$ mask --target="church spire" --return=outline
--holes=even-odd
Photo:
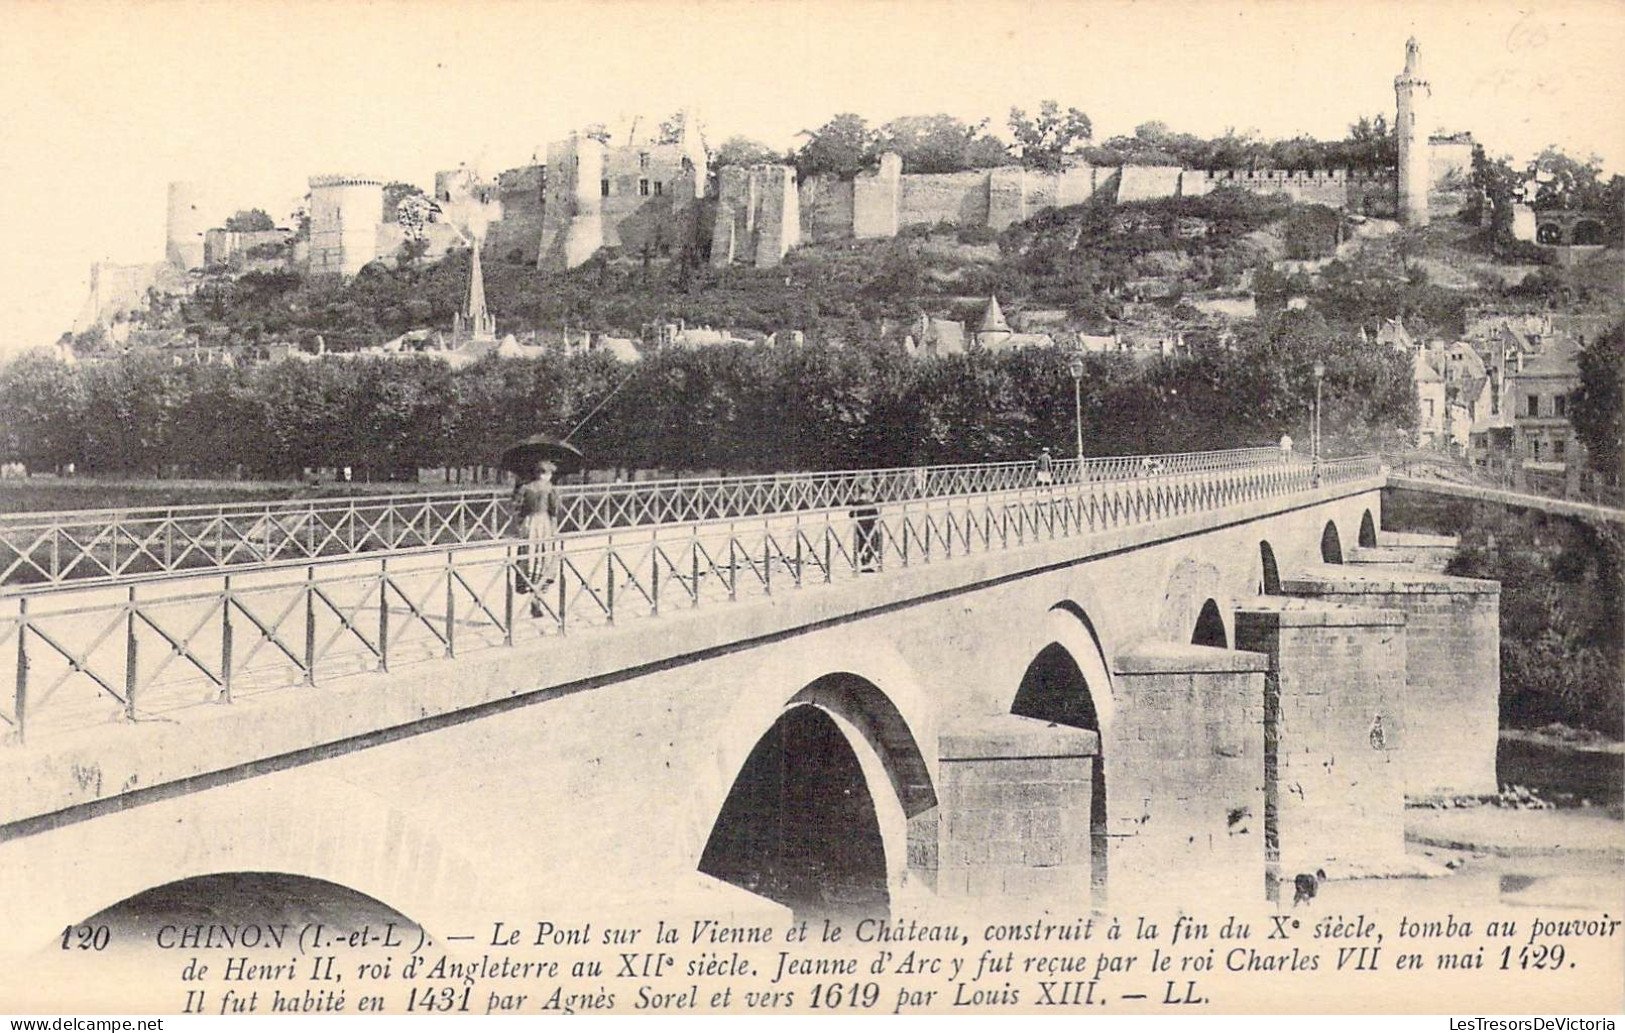
[[[495,321],[488,311],[484,288],[481,261],[481,238],[475,237],[472,248],[469,287],[466,305],[456,322],[455,337],[465,333],[474,340],[495,339]]]

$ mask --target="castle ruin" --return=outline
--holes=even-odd
[[[435,198],[445,209],[472,200],[493,214],[481,228],[485,255],[556,270],[577,267],[608,247],[643,259],[672,256],[709,239],[711,264],[774,267],[799,243],[890,238],[909,227],[946,225],[1002,230],[1047,208],[1080,204],[1098,198],[1117,203],[1200,196],[1227,188],[1427,225],[1430,192],[1470,176],[1473,142],[1470,134],[1436,135],[1429,120],[1430,82],[1421,74],[1418,42],[1407,41],[1404,69],[1395,79],[1398,168],[1377,171],[1244,169],[1208,170],[1169,166],[1099,167],[1076,161],[1053,173],[1010,166],[950,173],[910,174],[897,154],[883,154],[876,167],[854,177],[812,176],[800,180],[788,164],[724,168],[711,178],[704,146],[684,113],[673,138],[651,139],[634,126],[616,143],[603,133],[576,133],[545,147],[545,162],[534,161],[485,179],[465,167],[436,173]],[[409,234],[383,207],[384,180],[363,175],[320,175],[309,178],[309,244],[282,230],[242,235],[220,228],[227,210],[196,183],[169,184],[164,266],[176,273],[220,264],[247,270],[280,261],[321,273],[352,276],[372,261],[396,257]],[[79,324],[104,323],[161,278],[157,267],[102,264],[92,272],[92,296]],[[456,226],[442,220],[417,230],[431,260],[467,239]],[[288,244],[281,258],[253,260],[279,243]]]

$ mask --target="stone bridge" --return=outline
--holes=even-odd
[[[1401,868],[1406,795],[1494,792],[1498,688],[1498,585],[1439,574],[1449,542],[1382,531],[1383,468],[1374,459],[1311,463],[1262,458],[1222,470],[1147,463],[1142,476],[1104,484],[1081,478],[850,510],[838,508],[568,542],[541,618],[516,615],[511,542],[233,576],[188,574],[169,588],[109,586],[10,596],[0,643],[18,656],[7,721],[29,729],[1,749],[0,864],[28,889],[12,901],[10,943],[45,942],[65,927],[151,888],[217,873],[276,872],[348,886],[441,935],[476,914],[525,918],[602,905],[648,908],[707,899],[719,915],[761,909],[906,911],[949,901],[1002,896],[1119,909],[1152,899],[1266,901],[1281,878],[1323,867],[1334,878],[1390,873]],[[45,720],[53,705],[91,718],[54,727]]]

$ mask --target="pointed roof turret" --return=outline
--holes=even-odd
[[[991,295],[979,328],[980,333],[997,332],[1011,333],[1011,329],[1006,321],[995,295]]]

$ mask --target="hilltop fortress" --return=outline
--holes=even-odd
[[[709,169],[706,150],[685,113],[673,132],[654,140],[635,125],[617,141],[602,133],[578,133],[546,145],[544,159],[484,177],[464,167],[435,174],[434,198],[443,215],[410,230],[384,206],[384,179],[361,175],[320,175],[309,178],[309,236],[288,229],[236,232],[220,228],[229,207],[212,202],[194,183],[170,185],[164,264],[136,266],[99,265],[92,271],[92,291],[75,331],[106,322],[113,313],[138,308],[149,288],[168,289],[188,270],[210,267],[285,268],[349,276],[376,260],[394,261],[409,238],[421,241],[422,257],[432,260],[456,245],[480,238],[486,260],[518,261],[546,269],[573,269],[607,248],[633,259],[708,254],[711,265],[775,266],[800,243],[893,237],[909,226],[945,224],[1001,230],[1046,209],[1099,199],[1116,203],[1205,195],[1223,189],[1283,195],[1297,201],[1426,225],[1431,190],[1469,176],[1474,143],[1469,135],[1440,136],[1430,131],[1428,81],[1421,75],[1418,46],[1412,38],[1395,84],[1398,167],[1384,170],[1210,170],[1168,166],[1099,167],[1072,160],[1055,173],[1011,166],[940,174],[911,174],[896,153],[881,154],[877,167],[851,178],[812,176],[799,180],[793,167],[777,163]],[[474,204],[484,214],[472,237],[455,224],[454,212]]]

